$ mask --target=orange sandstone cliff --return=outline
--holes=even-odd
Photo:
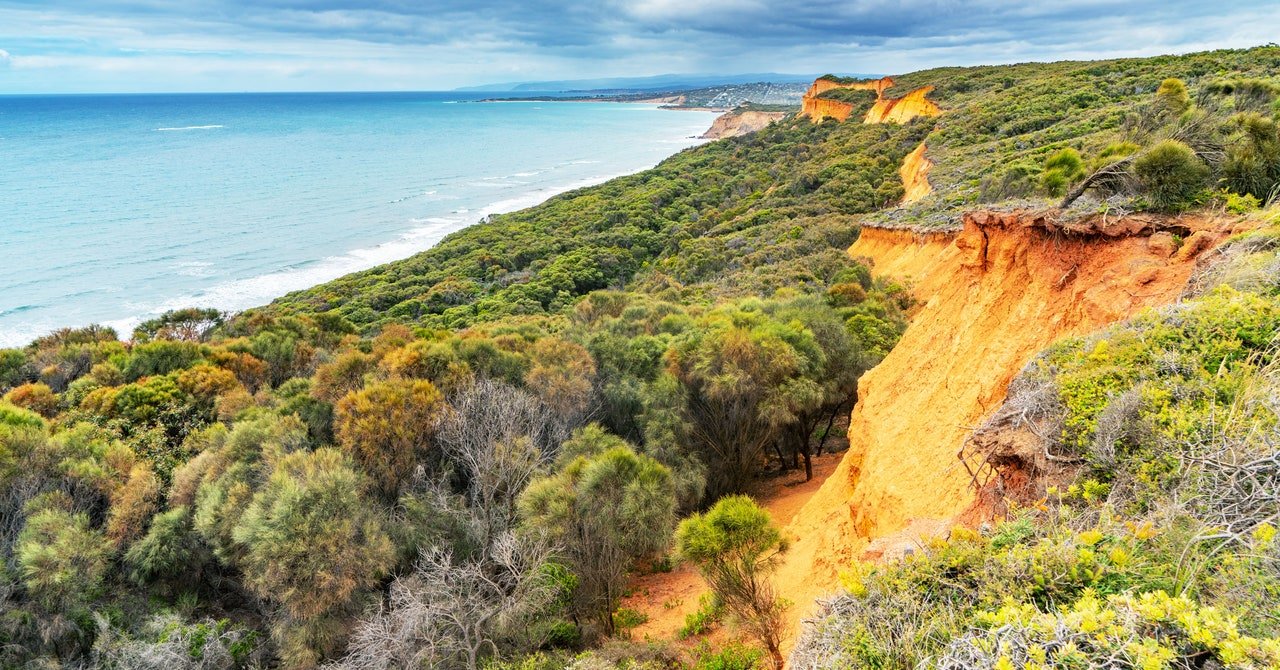
[[[883,96],[883,92],[894,85],[894,79],[887,77],[881,79],[848,83],[843,83],[824,78],[816,79],[803,96],[801,115],[812,119],[817,122],[825,118],[833,118],[841,122],[845,121],[852,114],[853,106],[847,102],[819,98],[822,93],[837,89],[872,90],[879,101]]]
[[[817,79],[803,95],[801,116],[811,118],[815,123],[829,117],[843,122],[852,114],[853,104],[819,97],[822,93],[837,89],[871,90],[876,94],[876,102],[863,119],[863,123],[904,123],[918,116],[936,116],[941,112],[940,108],[926,97],[935,87],[928,86],[912,91],[901,98],[886,98],[884,93],[894,85],[894,80],[888,76],[881,79],[848,83],[843,83],[823,78]]]
[[[784,112],[770,112],[751,110],[734,110],[717,117],[713,124],[701,137],[707,139],[716,139],[740,136],[760,130],[785,116]]]
[[[904,195],[901,204],[906,204],[917,201],[931,193],[933,189],[928,179],[928,174],[934,163],[926,157],[927,145],[922,142],[916,149],[905,157],[899,171],[904,188]]]
[[[792,631],[817,597],[838,589],[838,573],[853,561],[897,554],[923,536],[944,532],[975,500],[970,478],[957,456],[969,432],[1002,403],[1009,382],[1035,354],[1062,337],[1090,332],[1148,307],[1171,303],[1180,296],[1196,264],[1196,257],[1230,233],[1219,221],[1130,216],[1117,221],[1093,220],[1062,226],[1046,214],[974,212],[964,217],[963,231],[926,233],[865,227],[850,253],[869,260],[876,274],[910,281],[920,305],[901,341],[880,364],[861,379],[849,430],[849,448],[838,467],[784,530],[792,545],[777,575],[779,591],[793,601]],[[1169,230],[1189,238],[1180,251],[1174,253]]]
[[[803,97],[801,116],[811,118],[815,123],[828,118],[843,122],[851,116],[854,108],[850,103],[818,97],[824,92],[836,89],[874,90],[877,99],[863,119],[863,123],[905,123],[919,116],[935,116],[941,113],[940,107],[926,96],[935,89],[929,86],[917,89],[900,98],[887,98],[883,93],[894,85],[894,80],[888,76],[878,80],[848,83],[843,83],[823,78],[815,80]],[[902,204],[907,204],[918,200],[933,192],[927,176],[933,164],[925,155],[927,147],[923,143],[906,158],[899,171],[905,188]]]
[[[928,94],[934,90],[934,86],[926,86],[915,90],[900,98],[891,98],[879,97],[864,119],[864,123],[905,123],[916,117],[925,116],[936,116],[942,112],[937,104],[927,98]]]

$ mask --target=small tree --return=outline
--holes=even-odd
[[[777,566],[786,543],[766,512],[749,497],[740,495],[723,498],[706,513],[684,519],[676,533],[677,552],[682,559],[694,563],[720,600],[767,649],[776,669],[782,668],[783,660],[780,649],[784,629],[783,615],[787,606],[776,594],[768,576]]]
[[[156,318],[144,322],[133,330],[133,336],[136,341],[145,342],[156,339],[164,339],[197,342],[206,341],[210,333],[225,321],[225,315],[215,308],[186,308],[167,312]]]
[[[796,319],[783,323],[762,312],[759,303],[747,302],[718,309],[705,317],[667,352],[668,371],[684,386],[690,442],[701,450],[708,468],[708,488],[711,495],[744,491],[759,469],[766,449],[775,442],[783,427],[793,420],[795,407],[798,399],[812,400],[821,394],[811,382],[811,376],[821,369],[822,351],[812,332]]]
[[[241,562],[245,583],[255,594],[281,604],[283,619],[275,632],[286,651],[288,666],[308,665],[315,658],[310,654],[331,652],[338,646],[336,616],[347,614],[357,594],[376,585],[393,561],[395,549],[372,505],[359,494],[366,483],[339,451],[325,447],[313,452],[301,451],[288,454],[277,463],[266,485],[257,493],[233,531],[234,540],[246,549]]]
[[[670,471],[652,458],[637,454],[628,446],[617,446],[589,458],[579,456],[556,475],[534,481],[519,499],[520,511],[526,530],[542,534],[564,547],[565,558],[580,582],[575,598],[577,611],[596,621],[606,633],[613,633],[612,614],[625,588],[627,572],[636,560],[653,554],[668,545],[675,518],[675,492]]]

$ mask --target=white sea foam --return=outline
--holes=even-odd
[[[0,347],[20,347],[30,343],[34,340],[55,330],[55,326],[48,323],[34,323],[28,322],[18,327],[0,327]]]
[[[347,274],[410,256],[434,246],[445,236],[494,214],[509,212],[532,206],[561,193],[599,183],[649,166],[640,164],[616,174],[604,174],[612,168],[570,168],[605,163],[601,160],[581,159],[556,163],[553,158],[538,169],[522,166],[520,171],[486,180],[506,190],[484,193],[470,187],[464,175],[439,176],[443,181],[422,185],[427,189],[403,198],[413,203],[399,206],[421,210],[421,214],[408,220],[408,230],[388,242],[286,266],[254,276],[220,281],[215,277],[235,277],[236,263],[184,261],[180,254],[165,261],[170,276],[211,277],[203,281],[187,281],[183,286],[204,285],[199,290],[181,289],[186,294],[168,298],[158,290],[134,302],[115,302],[115,308],[80,311],[59,309],[58,315],[43,307],[21,317],[0,323],[0,346],[20,346],[61,326],[87,324],[92,320],[114,328],[125,338],[140,321],[172,309],[193,306],[205,306],[234,311],[264,304],[286,293],[330,281]],[[222,125],[155,128],[159,131],[214,130]],[[652,151],[652,161],[642,158],[636,162],[654,164],[668,152]],[[582,173],[598,170],[603,174],[581,178]],[[452,206],[426,203],[460,200]],[[386,200],[390,200],[414,191],[406,189]],[[564,183],[555,185],[555,173]],[[12,309],[2,316],[15,316]]]
[[[292,268],[243,279],[224,282],[198,292],[171,299],[155,305],[129,305],[140,316],[103,323],[114,327],[123,336],[127,336],[140,321],[170,310],[188,307],[212,307],[233,311],[264,304],[287,293],[311,287],[346,275],[407,257],[430,248],[448,234],[472,224],[476,219],[459,217],[427,217],[411,220],[418,225],[395,240],[371,247],[357,249]],[[476,211],[478,219],[530,207],[558,194],[603,182],[626,173],[611,175],[598,175],[558,186],[544,188],[515,197],[494,202]],[[470,213],[465,208],[458,213]]]
[[[214,263],[203,261],[188,261],[173,264],[169,267],[173,268],[178,275],[190,277],[206,277],[214,275],[212,268]]]
[[[223,125],[197,125],[199,126],[167,127],[155,128],[154,130],[159,132],[174,131],[208,130],[225,128]]]

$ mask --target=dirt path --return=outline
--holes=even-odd
[[[648,621],[632,631],[633,639],[680,642],[677,633],[684,624],[686,616],[698,610],[699,596],[708,591],[706,584],[693,567],[688,565],[680,565],[669,572],[638,575],[632,581],[630,595],[623,599],[622,606],[639,611],[648,616]],[[836,453],[829,453],[813,458],[814,478],[805,483],[803,470],[793,471],[763,480],[753,495],[770,514],[779,528],[785,528],[836,467],[843,455],[843,451]],[[833,427],[833,435],[827,445],[843,450],[846,444],[843,438],[844,427]],[[715,641],[724,641],[732,633],[719,627],[707,637]],[[696,644],[697,640],[689,640],[688,645]]]

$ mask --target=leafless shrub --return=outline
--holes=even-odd
[[[1264,523],[1275,524],[1280,521],[1280,431],[1273,427],[1256,431],[1251,439],[1234,438],[1228,435],[1216,435],[1182,455],[1182,467],[1190,473],[1194,486],[1189,497],[1184,500],[1197,518],[1223,538],[1241,538]]]
[[[1001,658],[1012,662],[1012,667],[1025,667],[1038,663],[1030,650],[1037,646],[1051,660],[1062,654],[1091,648],[1096,633],[1086,633],[1072,628],[1060,618],[1051,630],[1035,630],[1027,626],[1009,624],[988,630],[974,630],[953,641],[938,661],[931,666],[939,670],[980,670],[1000,667]],[[1086,667],[1098,670],[1137,668],[1137,664],[1122,651],[1115,656],[1091,659]],[[1141,642],[1136,632],[1131,632],[1129,642],[1136,647]]]
[[[1050,376],[1031,371],[1032,362],[1010,383],[1006,399],[999,409],[979,428],[979,432],[1007,426],[1030,430],[1045,443],[1046,449],[1057,447],[1062,430],[1061,420],[1066,411],[1060,399],[1057,385]]]
[[[352,635],[347,658],[328,667],[334,670],[385,670],[404,668],[477,669],[484,658],[499,655],[527,629],[532,617],[545,609],[557,596],[556,587],[542,574],[542,567],[551,555],[551,547],[541,541],[508,533],[495,540],[486,555],[456,563],[450,551],[438,547],[423,553],[412,575],[394,580],[388,602],[366,618]]]
[[[818,600],[818,614],[803,621],[801,632],[786,666],[792,670],[825,670],[831,668],[860,667],[860,661],[852,654],[856,651],[850,641],[856,638],[874,645],[884,660],[884,667],[909,668],[915,666],[930,653],[927,641],[955,627],[960,608],[926,595],[874,590],[861,597],[845,593]]]
[[[116,629],[101,615],[94,613],[98,631],[91,655],[94,668],[116,668],[124,670],[218,670],[243,667],[244,663],[253,659],[237,658],[233,648],[246,642],[248,632],[219,625],[210,620],[194,625],[188,624],[175,615],[159,615],[146,622],[141,631],[143,639],[133,639]]]
[[[554,456],[561,442],[569,438],[571,427],[558,420],[554,412],[529,393],[499,381],[481,379],[453,395],[450,401],[451,410],[440,419],[436,439],[446,457],[464,481],[468,506],[482,526],[480,540],[482,544],[515,526],[516,515],[516,499],[528,484]]]
[[[1280,236],[1263,232],[1258,232],[1242,236],[1202,256],[1184,292],[1184,298],[1202,295],[1219,286],[1226,285],[1241,291],[1264,293],[1280,285],[1280,255],[1265,257],[1259,255],[1265,252],[1273,252],[1280,248]]]
[[[1052,377],[1036,369],[1037,362],[1032,360],[1010,384],[1006,399],[993,414],[970,434],[958,456],[973,478],[975,488],[982,489],[999,476],[1002,467],[1012,461],[1017,461],[1033,475],[1046,470],[1050,464],[1076,462],[1075,455],[1059,455],[1065,410],[1060,398],[1058,388]],[[1015,439],[1014,433],[1026,433]]]
[[[1150,437],[1150,430],[1142,416],[1143,402],[1139,389],[1134,387],[1112,398],[1105,407],[1098,417],[1093,439],[1090,445],[1088,458],[1095,466],[1108,471],[1114,471],[1122,465],[1118,454],[1119,448],[1126,444],[1131,445],[1139,443]]]

